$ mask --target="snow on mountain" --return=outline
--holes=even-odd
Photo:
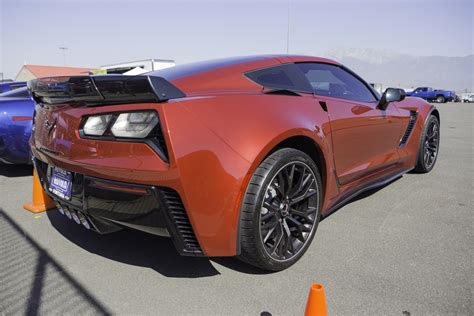
[[[474,91],[474,83],[473,79],[474,67],[474,55],[469,55],[465,57],[425,56],[414,56],[396,53],[384,50],[357,48],[337,48],[326,53],[324,56],[338,61],[345,65],[357,73],[370,82],[378,83],[382,83],[384,87],[396,87],[411,88],[421,86],[429,86],[442,89],[453,90],[459,92],[470,91]]]

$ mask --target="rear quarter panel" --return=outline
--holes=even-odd
[[[223,95],[189,98],[169,103],[163,107],[170,143],[182,184],[183,201],[200,242],[206,253],[213,255],[233,255],[237,253],[237,238],[241,200],[251,176],[257,167],[278,143],[293,136],[303,135],[313,139],[327,157],[332,157],[330,142],[330,130],[327,113],[323,111],[312,95],[298,96],[224,94]],[[337,194],[330,189],[326,189],[325,197]],[[325,188],[335,188],[335,183],[331,182]],[[332,159],[326,159],[330,164],[328,170],[332,165]],[[322,178],[334,180],[324,174]]]

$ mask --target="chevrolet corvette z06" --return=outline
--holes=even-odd
[[[383,185],[413,169],[419,172],[429,172],[435,164],[438,154],[440,117],[436,108],[420,98],[408,98],[402,89],[388,88],[381,97],[360,77],[339,63],[327,59],[302,56],[267,55],[224,59],[179,66],[136,76],[87,76],[46,78],[29,81],[29,89],[37,104],[31,145],[34,163],[44,188],[56,202],[59,211],[90,229],[103,233],[129,228],[171,237],[179,254],[199,256],[236,256],[253,265],[272,271],[282,270],[295,263],[308,249],[320,221],[362,191]]]

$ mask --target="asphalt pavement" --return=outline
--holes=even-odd
[[[268,273],[248,266],[232,258],[200,258],[180,257],[169,239],[131,231],[123,231],[108,235],[101,235],[88,231],[61,215],[55,210],[36,215],[22,209],[22,204],[31,199],[31,168],[0,165],[0,314],[123,314],[258,315],[267,312],[273,315],[303,315],[310,282],[322,283],[325,287],[329,315],[473,315],[474,253],[473,203],[473,114],[474,104],[449,103],[438,105],[441,115],[441,145],[437,164],[431,173],[422,175],[411,173],[378,190],[371,191],[353,200],[321,223],[310,249],[296,265],[282,272]]]

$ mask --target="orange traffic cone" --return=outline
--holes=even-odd
[[[327,310],[326,305],[325,294],[323,285],[314,283],[311,286],[309,293],[305,312],[305,316],[327,316]]]
[[[34,213],[38,213],[43,212],[50,209],[55,208],[55,205],[52,199],[45,193],[41,184],[38,177],[36,170],[34,168],[33,175],[33,199],[32,203],[24,203],[23,208],[29,211]]]

